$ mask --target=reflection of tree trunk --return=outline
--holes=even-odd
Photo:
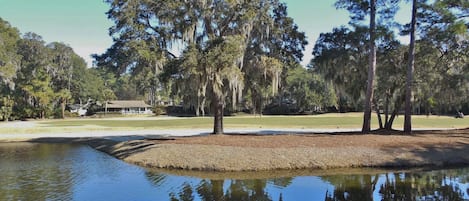
[[[223,104],[219,97],[215,96],[213,99],[214,99],[213,105],[214,117],[214,127],[213,134],[223,134]]]
[[[267,195],[266,197],[267,193],[265,192],[266,184],[266,180],[255,180],[254,183],[253,189],[254,191],[254,195],[253,193],[254,198],[257,198],[254,200],[268,200]]]
[[[200,200],[206,201],[210,201],[221,200],[219,201],[227,200],[226,196],[224,194],[223,188],[224,180],[207,180],[203,179],[200,183],[196,189],[201,199]]]
[[[360,198],[356,200],[371,201],[373,201],[373,193],[375,184],[373,183],[372,176],[370,175],[364,175],[363,178],[364,180],[362,184],[361,183],[362,187],[363,193],[361,198],[357,197],[358,198]],[[352,192],[351,190],[350,192]]]
[[[215,199],[216,200],[224,200],[224,196],[223,187],[224,180],[211,180],[210,182],[212,185],[212,192]]]
[[[379,175],[375,175],[375,176],[372,182],[372,192],[373,194],[373,190],[374,192],[376,188],[376,185],[379,179]]]

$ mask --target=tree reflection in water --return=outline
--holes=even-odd
[[[182,188],[181,192],[179,192],[177,196],[173,193],[170,193],[170,200],[173,201],[193,201],[194,199],[192,187],[188,183],[184,183]]]
[[[407,173],[399,174],[395,173],[393,174],[386,174],[386,180],[381,186],[380,191],[379,191],[385,201],[392,200],[442,200],[455,201],[464,200],[464,193],[455,182],[455,178],[446,176],[445,174],[427,174],[423,175],[418,173]]]
[[[447,176],[446,172],[438,172],[412,173],[390,173],[372,176],[366,175],[342,176],[327,176],[322,178],[335,186],[333,193],[326,192],[325,201],[370,201],[378,199],[373,196],[377,184],[379,184],[379,200],[386,201],[403,201],[426,200],[458,201],[466,200],[464,197],[464,191],[459,186],[459,182],[467,183],[467,171],[463,174],[459,173],[460,177]],[[453,176],[455,172],[448,171]]]
[[[469,192],[466,193],[469,179],[469,168],[460,168],[462,169],[420,172],[391,173],[368,175],[370,174],[356,175],[335,175],[316,177],[313,178],[320,178],[319,183],[328,184],[332,185],[331,190],[324,189],[325,195],[320,196],[316,195],[311,196],[312,190],[317,190],[318,186],[313,182],[307,186],[301,186],[295,185],[296,178],[257,179],[247,179],[249,180],[235,179],[220,180],[214,179],[198,179],[191,183],[185,182],[176,188],[171,188],[174,192],[169,192],[170,201],[192,201],[196,200],[209,201],[271,201],[304,200],[305,197],[314,197],[314,200],[323,199],[326,201],[371,201],[375,200],[388,201],[440,200],[451,201],[467,200]],[[159,185],[164,185],[164,174],[148,174],[149,179],[153,182]],[[314,176],[302,176],[303,180]],[[293,188],[296,193],[291,193]]]
[[[170,193],[171,201],[191,201],[195,200],[193,195],[194,189],[202,201],[250,201],[254,200],[259,201],[273,201],[271,197],[267,191],[266,193],[267,180],[230,180],[230,183],[225,192],[224,189],[224,180],[211,180],[203,179],[197,186],[193,187],[186,183],[184,183],[179,193]],[[279,201],[282,201],[282,195],[280,195]]]
[[[373,193],[375,189],[376,185],[378,181],[378,175],[373,176],[369,175],[335,175],[333,176],[326,176],[322,177],[323,180],[328,182],[335,186],[333,193],[326,192],[326,196],[325,201],[350,201],[354,200],[361,201],[373,201]]]

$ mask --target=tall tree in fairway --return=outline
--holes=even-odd
[[[412,15],[410,31],[409,57],[408,62],[406,81],[405,104],[405,111],[404,128],[404,132],[409,134],[412,130],[411,121],[412,106],[411,101],[412,92],[413,72],[414,74],[415,41],[417,7],[417,0],[413,0],[412,3]]]
[[[368,50],[368,26],[358,26],[351,29],[345,27],[335,28],[332,32],[321,34],[315,46],[313,52],[314,58],[309,65],[318,73],[333,84],[336,95],[340,97],[339,109],[350,107],[357,110],[362,108],[363,99],[362,95],[366,92],[363,86],[367,79],[367,72],[369,57]],[[405,48],[395,39],[393,31],[388,28],[381,26],[376,29],[376,39],[377,65],[381,69],[376,72],[376,85],[374,88],[373,97],[374,110],[377,112],[378,120],[380,119],[380,105],[384,106],[385,118],[385,126],[380,122],[380,128],[390,129],[394,118],[404,100],[403,95],[400,99],[401,89],[405,88],[405,68],[404,64],[408,61],[404,57],[409,48]],[[392,114],[388,119],[390,110]]]
[[[364,111],[362,131],[365,133],[370,131],[371,116],[372,106],[373,92],[375,76],[376,64],[375,32],[376,30],[376,0],[340,0],[335,3],[337,8],[344,8],[351,12],[351,16],[352,22],[355,21],[363,20],[369,12],[369,53],[369,57],[368,72],[366,88],[366,94],[364,104]]]
[[[380,20],[383,26],[389,26],[390,18],[391,20],[398,8],[397,4],[400,0],[338,0],[335,4],[337,8],[343,8],[348,10],[351,14],[351,24],[356,23],[365,19],[369,15],[369,51],[368,49],[369,59],[368,72],[365,98],[364,105],[364,111],[362,132],[366,133],[370,131],[371,116],[373,95],[376,66],[376,34],[377,22],[376,24],[377,14],[380,14]]]
[[[373,92],[375,76],[376,66],[376,48],[375,41],[376,35],[375,37],[376,23],[376,0],[370,0],[370,26],[369,31],[370,39],[369,44],[370,48],[369,57],[369,62],[367,82],[366,94],[364,106],[364,113],[362,131],[365,133],[370,131],[371,117],[371,104],[373,97]]]

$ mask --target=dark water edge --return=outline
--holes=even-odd
[[[402,170],[362,169],[311,170],[229,173],[208,173],[171,170],[149,170],[123,162],[103,153],[82,145],[68,144],[25,143],[0,143],[0,200],[148,200],[195,201],[222,200],[226,201],[251,200],[293,201],[298,200],[355,200],[359,201],[376,200],[469,200],[469,167],[462,167],[439,170],[418,169]]]

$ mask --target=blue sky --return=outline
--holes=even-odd
[[[112,44],[112,40],[108,33],[108,28],[112,26],[112,22],[108,20],[105,13],[110,7],[101,0],[0,0],[0,17],[10,22],[12,26],[17,27],[21,33],[34,32],[42,36],[47,43],[57,41],[65,43],[69,45],[81,56],[86,60],[89,67],[92,64],[90,55],[94,53],[102,53]],[[295,21],[299,26],[300,30],[305,32],[309,43],[305,50],[302,64],[306,65],[311,58],[312,49],[316,40],[320,33],[329,32],[335,27],[347,24],[349,20],[347,11],[343,10],[336,10],[333,5],[336,0],[281,0],[287,3],[289,16],[293,17]],[[404,19],[409,19],[405,13],[398,16]]]

